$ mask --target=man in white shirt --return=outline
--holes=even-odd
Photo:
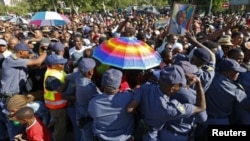
[[[78,52],[78,53],[82,53],[82,56],[84,51],[86,48],[90,48],[83,45],[83,38],[82,37],[77,35],[77,36],[74,37],[74,40],[75,46],[69,50],[69,56],[71,60],[71,58],[73,53]]]

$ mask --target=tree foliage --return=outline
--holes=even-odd
[[[125,8],[125,7],[133,5],[151,4],[153,5],[162,7],[164,5],[170,5],[174,2],[183,3],[193,3],[197,5],[197,9],[199,10],[200,9],[208,11],[209,7],[210,0],[63,0],[67,7],[68,7],[72,8],[76,6],[79,7],[79,11],[82,12],[90,11],[103,10],[103,7],[102,3],[104,3],[107,11],[107,9],[110,9]],[[18,4],[14,7],[11,7],[0,5],[0,14],[1,14],[12,11],[20,15],[21,15],[28,12],[32,12],[43,11],[54,10],[53,2],[54,2],[56,9],[60,11],[59,6],[57,3],[59,0],[27,0]],[[225,10],[222,7],[223,2],[228,1],[226,0],[213,0],[213,10],[216,11],[221,11]]]

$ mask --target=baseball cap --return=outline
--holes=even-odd
[[[65,47],[64,46],[61,42],[57,42],[51,45],[51,50],[55,51],[56,52],[63,51]]]
[[[42,38],[40,44],[40,46],[49,46],[50,42],[51,41],[47,38]]]
[[[102,86],[108,86],[113,87],[118,89],[120,86],[122,78],[122,72],[119,70],[111,68],[112,69],[109,69],[103,74],[102,79],[102,83],[101,81]]]
[[[188,61],[181,61],[176,64],[179,65],[180,65],[184,71],[184,73],[192,74],[197,72],[198,70],[198,68],[194,65],[193,65]]]
[[[94,59],[90,58],[81,58],[83,59],[79,60],[78,64],[78,68],[81,72],[85,73],[88,72],[96,66],[96,63]]]
[[[49,65],[61,64],[65,64],[67,61],[67,59],[66,59],[61,56],[54,54],[47,56],[46,60],[45,61],[46,64]]]
[[[173,65],[168,67],[163,68],[160,72],[160,80],[166,83],[171,84],[181,84],[183,86],[187,85],[186,84],[186,80],[184,71],[181,66],[177,65]]]
[[[201,60],[207,62],[205,63],[209,63],[211,59],[210,53],[205,49],[203,48],[198,48],[194,50],[193,55],[198,58],[201,59]]]
[[[26,44],[22,43],[18,43],[14,48],[15,51],[30,51],[30,49]]]
[[[0,40],[0,45],[2,45],[7,46],[7,42],[5,40],[1,39]]]
[[[189,59],[187,55],[180,53],[178,53],[174,55],[173,58],[173,63],[176,64],[177,64],[181,61],[189,61]]]
[[[240,64],[236,61],[234,59],[226,58],[224,59],[220,62],[218,67],[219,71],[234,71],[241,72],[245,72],[247,71],[244,67],[240,66]]]

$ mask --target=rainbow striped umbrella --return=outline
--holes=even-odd
[[[43,26],[58,26],[65,25],[71,22],[70,21],[66,16],[65,16],[53,11],[41,11],[43,12],[38,12],[34,14],[34,15],[31,19],[29,23],[30,24],[35,25],[40,27]]]
[[[155,67],[159,65],[161,61],[161,57],[160,56],[155,50],[145,43],[134,38],[128,37],[122,37],[118,38],[112,38],[107,41],[104,42],[94,49],[93,56],[95,58],[101,62],[101,63],[119,68],[124,69],[140,69],[144,70]]]

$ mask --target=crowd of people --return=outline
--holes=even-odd
[[[106,16],[100,20],[95,14],[75,15],[70,16],[71,23],[63,26],[38,27],[30,25],[18,25],[7,22],[0,22],[1,31],[0,36],[0,112],[0,141],[10,140],[15,141],[95,141],[183,141],[191,140],[200,141],[207,140],[207,129],[209,125],[246,125],[250,124],[249,76],[250,64],[250,28],[248,24],[248,19],[242,16],[233,14],[221,14],[210,16],[204,16],[194,15],[192,28],[183,35],[173,34],[168,33],[169,29],[167,25],[163,27],[157,27],[156,23],[159,18],[167,18],[148,14],[134,15],[130,17],[116,13],[111,16]],[[161,57],[162,61],[158,66],[145,70],[125,70],[102,63],[92,56],[94,50],[101,44],[111,38],[118,38],[121,37],[134,38],[146,43],[156,51]],[[66,137],[68,132],[72,132],[74,137],[70,139]]]

